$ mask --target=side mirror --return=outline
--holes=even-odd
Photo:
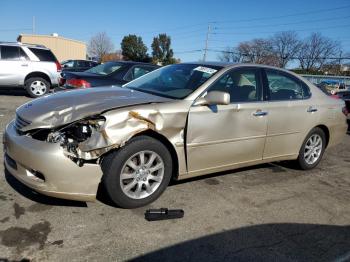
[[[230,104],[230,94],[225,92],[217,91],[209,91],[205,96],[198,99],[196,101],[194,104],[195,105],[201,106],[206,105],[226,105]]]
[[[68,68],[68,65],[64,64],[66,65],[63,65],[63,68]]]

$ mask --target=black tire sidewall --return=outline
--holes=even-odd
[[[140,136],[132,139],[123,147],[107,156],[106,156],[101,165],[104,174],[102,180],[105,190],[112,201],[118,206],[124,208],[135,208],[144,206],[156,200],[161,195],[168,185],[172,176],[172,171],[173,165],[171,156],[167,148],[159,141],[153,138],[145,136]],[[164,176],[160,185],[152,195],[142,199],[133,199],[124,194],[120,185],[120,174],[125,163],[132,155],[145,150],[153,151],[161,157],[164,163]]]
[[[33,98],[37,98],[45,95],[49,92],[50,88],[50,83],[46,80],[44,78],[38,77],[32,77],[34,78],[29,78],[29,79],[25,81],[25,88],[29,96]],[[39,96],[31,92],[30,87],[30,85],[35,81],[40,81],[44,83],[45,83],[46,87],[46,91],[43,95],[39,95]]]
[[[326,138],[325,134],[323,130],[317,127],[316,127],[309,132],[303,143],[299,153],[298,159],[298,163],[301,169],[306,170],[312,169],[318,165],[322,158],[325,150],[326,142]],[[313,134],[319,134],[322,140],[322,149],[321,154],[316,162],[312,164],[311,165],[306,162],[304,156],[305,147],[308,140]]]

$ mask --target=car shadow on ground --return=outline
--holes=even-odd
[[[43,195],[32,190],[28,187],[22,183],[13,176],[10,173],[6,168],[4,168],[5,176],[5,178],[7,182],[16,192],[29,199],[36,202],[47,205],[58,206],[62,206],[83,207],[87,207],[87,206],[86,202],[75,201],[71,200],[60,199]]]
[[[26,91],[22,88],[13,88],[7,87],[9,88],[5,87],[7,88],[1,88],[0,91],[0,95],[9,96],[22,96],[30,98],[29,97],[29,96]]]
[[[272,170],[272,172],[285,172],[289,169],[296,169],[294,163],[290,161],[283,162],[263,164],[247,167],[237,169],[214,173],[186,179],[177,181],[178,180],[171,180],[168,186],[174,186],[182,184],[206,179],[228,175],[234,175],[234,174],[238,175],[242,172],[256,169],[265,168]],[[119,208],[110,198],[107,194],[102,183],[100,183],[98,189],[97,195],[96,199],[106,205],[108,205],[112,207]]]
[[[350,261],[350,226],[339,226],[329,225],[307,224],[286,223],[284,224],[265,224],[245,227],[209,235],[181,243],[145,254],[130,260],[131,261],[240,261],[346,261]]]
[[[190,182],[201,180],[229,175],[239,175],[239,173],[241,173],[245,171],[261,169],[269,169],[273,171],[274,172],[285,172],[289,170],[287,169],[296,170],[301,170],[296,167],[294,162],[292,161],[283,161],[279,162],[269,163],[264,164],[260,164],[247,167],[245,167],[219,172],[199,176],[185,179],[181,180],[172,180],[168,186],[172,186]]]

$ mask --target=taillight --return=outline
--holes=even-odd
[[[85,80],[81,79],[69,79],[67,80],[66,81],[66,85],[77,88],[87,88],[91,87],[91,84]]]
[[[336,99],[340,99],[340,98],[337,94],[333,94],[329,97]]]
[[[349,112],[346,106],[345,105],[342,109],[343,114],[346,116],[350,113]]]
[[[56,64],[57,72],[61,72],[62,66],[61,68],[61,64],[57,61],[54,63]]]

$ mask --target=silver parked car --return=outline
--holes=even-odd
[[[235,168],[282,160],[293,160],[303,169],[311,169],[319,163],[326,148],[338,143],[346,133],[346,118],[342,111],[345,102],[326,95],[316,87],[297,75],[285,70],[259,65],[211,63],[189,63],[166,66],[143,76],[121,87],[89,89],[64,92],[34,100],[18,108],[16,119],[7,126],[4,138],[6,168],[18,179],[31,188],[46,195],[77,200],[94,200],[100,182],[116,205],[126,208],[133,208],[148,204],[158,198],[165,189],[171,179],[182,179]]]
[[[58,85],[61,71],[61,66],[52,52],[47,48],[43,46],[18,43],[0,42],[0,87],[24,87],[28,94],[32,97],[38,97],[47,94],[51,88]]]

